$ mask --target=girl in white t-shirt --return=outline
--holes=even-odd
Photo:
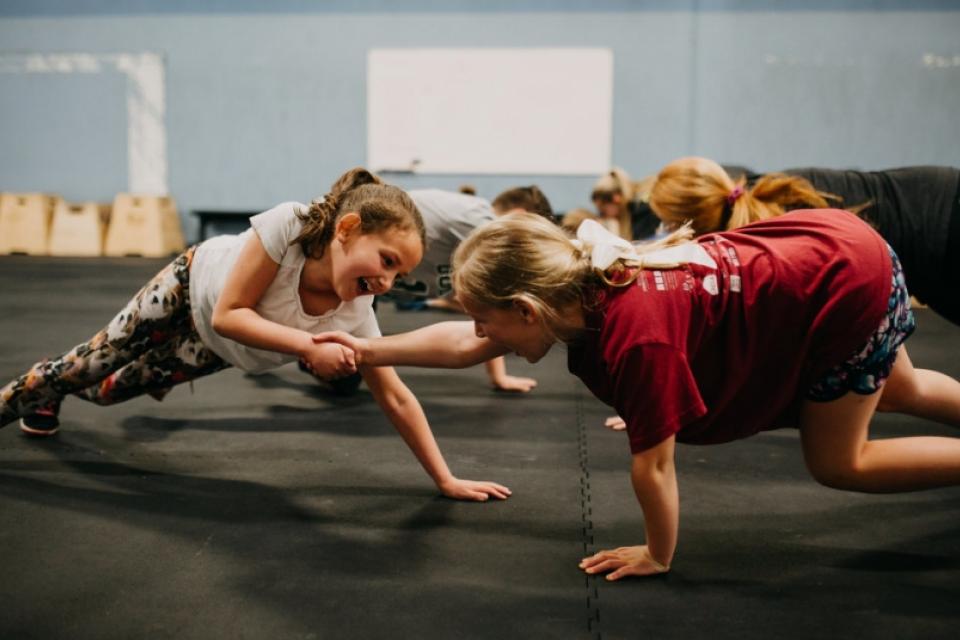
[[[421,216],[408,195],[359,167],[342,175],[325,197],[308,206],[287,202],[251,218],[252,228],[237,236],[218,236],[186,251],[154,277],[101,332],[63,355],[40,362],[0,390],[0,426],[20,418],[21,430],[30,435],[53,435],[59,427],[58,414],[62,400],[69,393],[104,406],[145,394],[161,399],[173,386],[234,365],[248,371],[263,371],[300,358],[319,377],[336,378],[358,370],[351,350],[336,344],[316,344],[311,336],[322,331],[339,330],[360,337],[380,336],[372,305],[373,295],[387,292],[397,277],[411,271],[422,258],[425,232]],[[475,500],[509,497],[510,490],[498,484],[457,479],[448,469],[418,401],[391,368],[358,368],[378,403],[441,491],[448,497]]]

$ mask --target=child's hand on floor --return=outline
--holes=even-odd
[[[357,369],[356,358],[353,350],[340,344],[329,343],[313,344],[307,353],[303,355],[302,360],[313,375],[325,380],[340,378],[355,373]]]
[[[491,381],[495,389],[502,391],[513,392],[527,393],[537,386],[537,380],[530,378],[508,375],[504,375],[492,380]]]
[[[640,546],[621,547],[613,550],[603,550],[581,560],[579,567],[589,574],[608,572],[605,579],[612,581],[631,575],[644,576],[669,572],[669,566],[661,563],[653,558],[645,544]]]
[[[453,478],[439,486],[444,495],[449,498],[461,500],[486,501],[491,497],[502,499],[507,499],[512,493],[508,487],[489,481],[475,481]]]

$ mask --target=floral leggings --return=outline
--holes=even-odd
[[[55,358],[38,362],[27,372],[0,389],[0,427],[41,407],[57,410],[62,399],[69,394],[102,405],[114,404],[147,393],[160,401],[174,385],[216,372],[230,366],[203,344],[193,324],[189,299],[189,275],[194,249],[190,248],[162,270],[135,295],[113,320],[90,340]]]

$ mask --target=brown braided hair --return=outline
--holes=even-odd
[[[314,258],[321,258],[334,237],[337,220],[344,214],[350,212],[357,212],[361,219],[360,229],[362,234],[377,233],[394,228],[406,231],[416,231],[423,246],[426,241],[426,231],[421,215],[411,198],[401,188],[386,184],[376,175],[360,166],[346,172],[332,185],[329,192],[323,198],[312,201],[308,209],[298,211],[297,215],[303,222],[303,229],[290,244],[299,244],[305,255]]]

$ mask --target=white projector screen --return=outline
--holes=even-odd
[[[598,175],[610,169],[613,59],[610,49],[590,48],[534,49],[432,49],[374,49],[368,53],[368,166],[374,170],[413,171],[420,173]]]

